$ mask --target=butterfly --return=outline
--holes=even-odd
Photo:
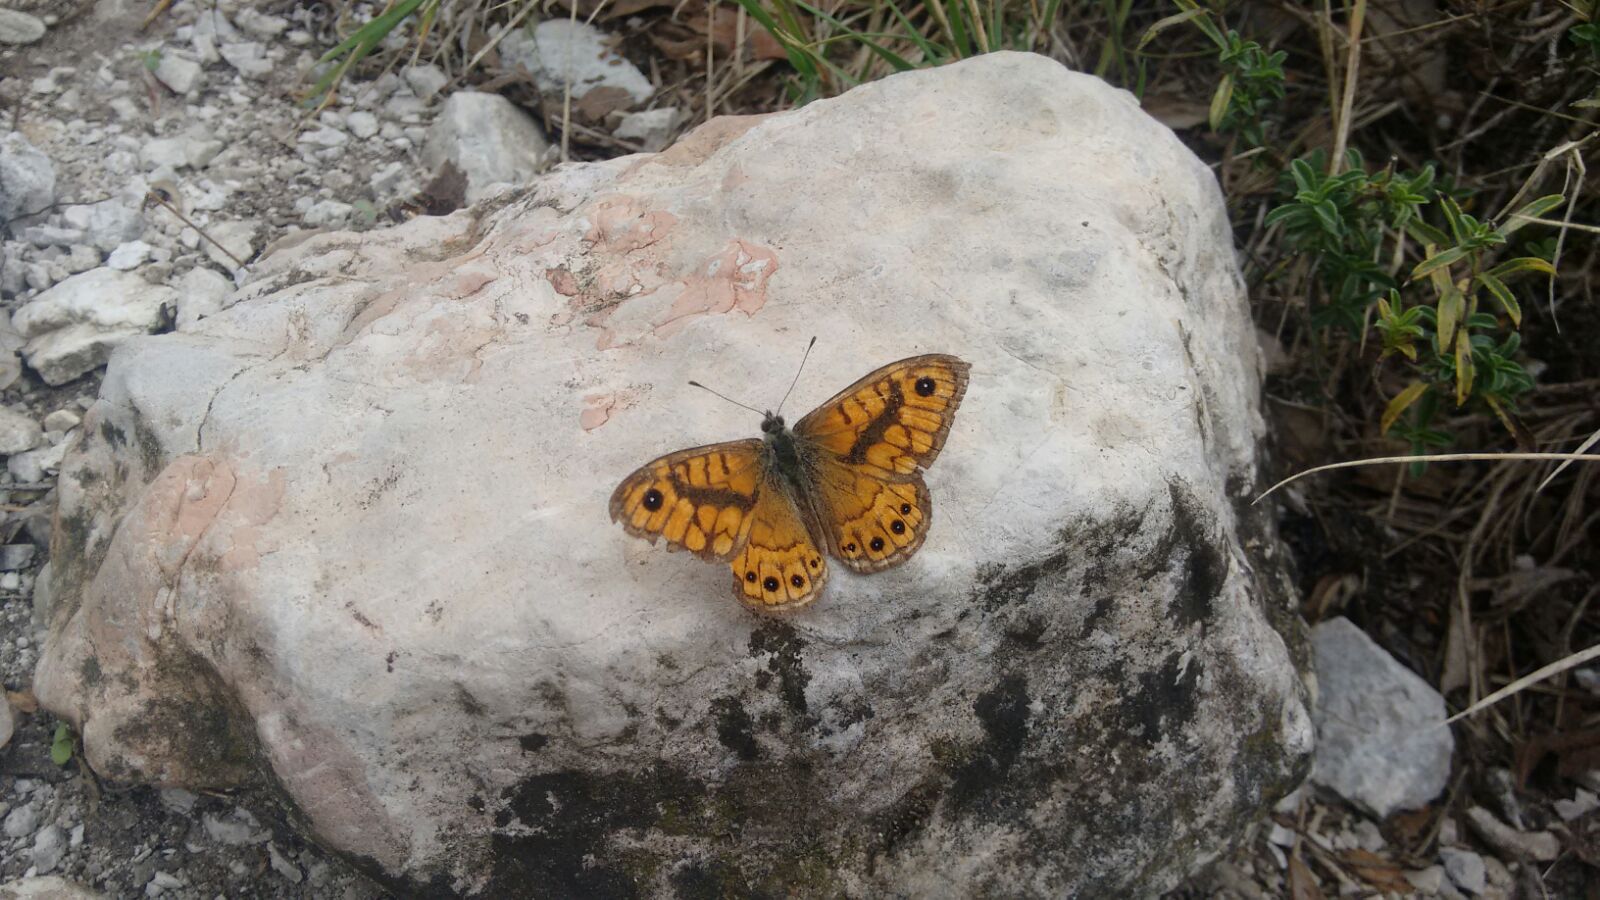
[[[893,362],[863,377],[788,428],[779,413],[763,413],[762,437],[708,445],[667,454],[644,465],[621,482],[610,497],[610,517],[629,533],[653,542],[663,537],[671,550],[682,548],[704,559],[731,563],[735,596],[751,608],[768,611],[793,610],[817,599],[828,580],[828,555],[859,574],[876,572],[904,563],[924,542],[931,522],[931,496],[921,474],[939,456],[968,383],[969,364],[949,354],[927,354]]]

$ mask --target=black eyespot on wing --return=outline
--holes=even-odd
[[[653,512],[659,510],[663,504],[664,498],[661,492],[658,489],[652,488],[647,491],[642,500],[642,505],[648,510]]]
[[[902,503],[900,507],[900,511],[902,515],[909,515],[913,507],[908,503]]]
[[[905,530],[906,530],[904,522],[900,520],[895,520],[891,525],[891,529],[896,535],[904,534]]]
[[[757,574],[753,571],[747,571],[745,574],[745,580],[750,583],[754,583],[757,579]]]
[[[791,577],[791,583],[795,589],[799,589],[803,588],[805,584],[805,580],[803,576],[796,574]]]
[[[857,545],[853,542],[845,544],[844,548],[847,552],[851,553],[855,553],[857,550]]]
[[[809,564],[813,570],[817,569],[820,565],[820,559],[814,557]]]
[[[780,584],[777,578],[769,575],[763,582],[763,588],[768,592],[774,592],[779,588]]]
[[[914,383],[914,390],[919,396],[926,397],[930,396],[935,392],[936,386],[935,380],[929,376],[922,376]]]
[[[873,552],[880,552],[884,546],[884,542],[881,536],[876,536],[871,539],[869,546]]]

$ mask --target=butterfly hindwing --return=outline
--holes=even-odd
[[[922,545],[931,522],[931,496],[920,475],[901,481],[887,481],[824,457],[815,464],[815,495],[829,552],[850,569],[864,573],[876,572],[900,564]]]
[[[795,437],[812,451],[830,455],[852,470],[885,481],[907,481],[932,463],[941,450],[968,382],[969,364],[951,355],[929,354],[894,362],[869,374],[804,417],[794,426]]]
[[[671,549],[684,548],[704,559],[728,561],[739,553],[752,529],[763,483],[762,440],[749,439],[682,450],[659,458],[636,470],[617,487],[610,500],[610,516],[632,534],[654,542],[658,537],[666,539]]]
[[[735,595],[749,606],[764,610],[789,610],[808,604],[820,594],[828,575],[827,562],[801,512],[775,472],[769,472],[751,516],[753,523],[742,552],[732,562]]]

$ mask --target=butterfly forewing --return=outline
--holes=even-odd
[[[894,362],[871,373],[809,413],[794,426],[795,436],[814,451],[830,454],[852,470],[884,480],[907,480],[933,463],[942,448],[967,385],[970,366],[958,358],[943,354],[930,354]]]
[[[763,482],[762,440],[750,439],[683,450],[663,456],[638,469],[617,487],[610,500],[610,516],[632,534],[654,542],[658,537],[666,539],[672,549],[683,547],[701,558],[727,561],[737,555],[750,534]]]

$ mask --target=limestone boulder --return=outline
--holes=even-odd
[[[1264,513],[1247,505],[1257,485],[1258,359],[1221,195],[1209,171],[1127,94],[1033,55],[1001,54],[876,82],[787,114],[709,122],[663,153],[560,167],[523,192],[381,232],[315,234],[267,255],[228,307],[181,332],[123,342],[63,470],[48,587],[52,621],[34,686],[41,703],[79,728],[88,760],[105,777],[179,787],[269,782],[315,834],[405,895],[556,896],[1129,896],[1161,891],[1241,838],[1245,824],[1304,777],[1312,746],[1302,632]],[[904,566],[865,577],[835,569],[825,596],[793,616],[759,617],[733,599],[730,570],[633,539],[608,520],[608,494],[635,466],[672,449],[757,435],[759,418],[684,384],[691,377],[760,407],[779,401],[812,334],[819,340],[788,408],[795,417],[878,365],[919,352],[952,352],[972,364],[971,383],[930,482],[934,512],[928,542]]]

